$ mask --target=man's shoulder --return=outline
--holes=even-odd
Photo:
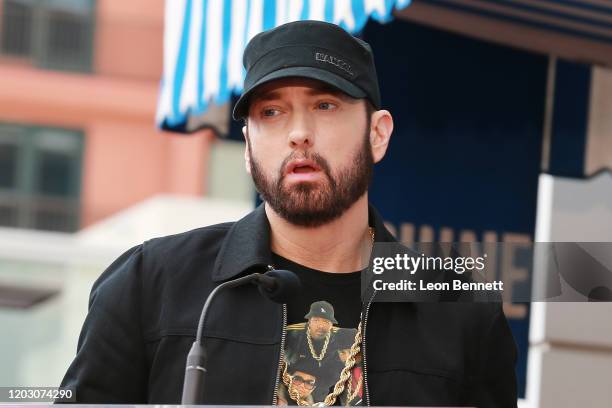
[[[224,239],[234,222],[226,222],[203,227],[176,234],[153,238],[133,247],[126,251],[107,267],[94,284],[94,289],[108,281],[122,281],[132,279],[140,275],[140,271],[147,271],[141,275],[146,277],[150,280],[155,281],[154,277],[170,275],[186,271],[187,275],[197,265],[199,270],[204,270],[212,265],[220,249]]]
[[[180,254],[185,255],[207,249],[218,248],[235,222],[224,222],[194,229],[180,233],[149,239],[142,244],[145,255],[150,256],[166,256],[170,254]]]

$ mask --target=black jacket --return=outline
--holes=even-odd
[[[186,356],[194,340],[197,323],[205,299],[215,286],[238,275],[265,269],[270,259],[269,224],[262,205],[239,221],[211,226],[176,235],[150,240],[124,253],[96,280],[91,293],[88,313],[79,339],[77,353],[62,382],[62,386],[74,387],[78,403],[139,403],[180,404]],[[499,303],[374,303],[363,306],[366,313],[363,342],[365,401],[371,405],[516,407],[515,344]],[[208,374],[205,385],[205,404],[269,404],[274,403],[284,325],[284,307],[262,297],[253,285],[223,291],[216,299],[210,312],[204,334],[208,352]],[[376,242],[395,242],[374,209],[370,206],[370,225],[375,227]]]

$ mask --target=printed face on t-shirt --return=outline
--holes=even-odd
[[[314,339],[319,340],[325,338],[330,331],[332,326],[332,322],[327,319],[319,317],[313,317],[309,319],[308,325],[310,334]]]
[[[346,361],[348,358],[350,354],[350,349],[346,348],[348,349],[342,349],[338,350],[338,355],[342,363],[346,363]]]
[[[307,373],[300,371],[295,371],[292,377],[292,382],[302,398],[306,398],[311,394],[315,387],[316,377]]]

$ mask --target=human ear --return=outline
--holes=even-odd
[[[389,111],[385,110],[379,110],[372,113],[370,128],[370,142],[374,163],[378,163],[385,156],[394,126],[393,123],[393,119]]]
[[[248,130],[247,125],[246,125],[242,127],[242,132],[245,139],[245,150],[244,152],[245,166],[247,173],[251,174],[251,168],[249,150],[249,143]]]

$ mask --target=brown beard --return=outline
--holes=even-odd
[[[371,180],[374,164],[369,137],[370,121],[368,117],[367,129],[363,142],[351,161],[352,165],[340,169],[334,178],[327,160],[317,153],[306,153],[302,155],[294,152],[283,160],[278,175],[275,180],[269,180],[262,171],[261,165],[253,156],[249,142],[248,149],[251,174],[257,190],[263,199],[279,215],[292,224],[305,227],[317,227],[328,223],[338,218],[354,204],[367,190]],[[288,187],[283,187],[284,173],[287,163],[297,157],[309,159],[316,163],[324,174],[326,179],[325,184],[304,182]]]

